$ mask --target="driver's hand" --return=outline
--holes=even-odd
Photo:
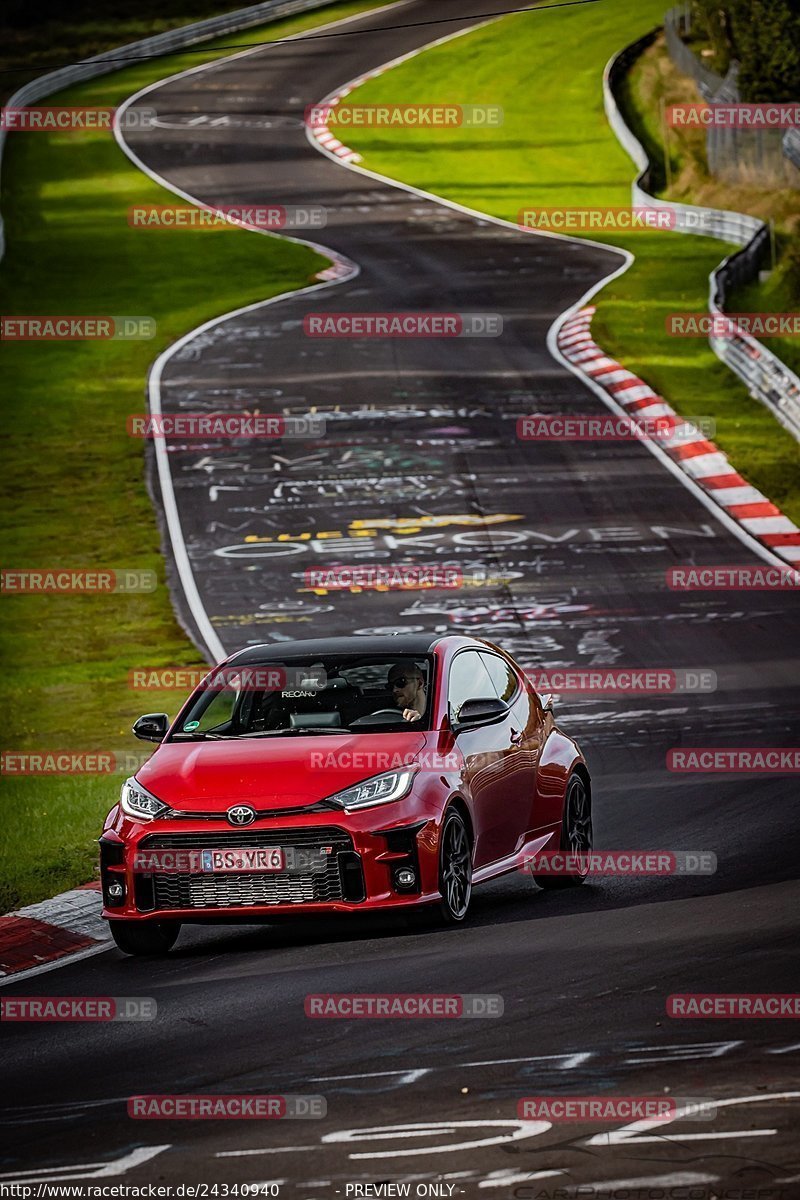
[[[403,718],[407,721],[415,721],[421,719],[422,714],[416,710],[411,708],[407,708],[403,710]]]

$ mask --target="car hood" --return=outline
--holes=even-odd
[[[419,732],[404,731],[388,734],[298,735],[261,739],[162,744],[136,775],[137,780],[163,802],[177,809],[199,812],[225,812],[232,804],[247,803],[259,809],[302,807],[319,801],[342,789],[413,760],[426,744],[426,737]]]

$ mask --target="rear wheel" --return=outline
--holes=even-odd
[[[565,799],[560,844],[560,852],[571,855],[587,855],[592,851],[593,837],[589,789],[584,779],[579,774],[572,774],[568,780]],[[583,884],[588,874],[588,863],[575,873],[552,875],[533,875],[535,882],[544,889],[555,889],[578,886]]]
[[[117,947],[127,954],[138,956],[156,956],[165,955],[175,944],[181,927],[178,921],[152,922],[143,923],[115,920],[109,920],[112,935]]]
[[[470,902],[472,887],[472,855],[469,837],[464,820],[458,810],[451,808],[446,815],[440,839],[439,872],[439,884],[441,896],[439,907],[441,918],[446,924],[457,924],[465,920]]]

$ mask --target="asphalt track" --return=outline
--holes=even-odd
[[[319,204],[329,211],[320,241],[361,268],[348,282],[230,318],[189,342],[163,367],[163,411],[267,411],[326,414],[329,434],[317,443],[180,446],[169,456],[178,511],[199,596],[226,651],[261,640],[387,628],[470,631],[500,642],[528,666],[659,666],[716,671],[713,694],[562,701],[562,723],[580,738],[595,775],[596,842],[603,847],[712,850],[720,866],[713,876],[655,880],[606,879],[567,895],[538,893],[526,877],[510,877],[477,891],[469,926],[453,932],[413,931],[387,920],[186,931],[168,961],[135,961],[111,951],[3,992],[154,996],[160,1016],[151,1024],[5,1026],[5,1178],[66,1181],[198,1183],[281,1181],[281,1196],[333,1197],[357,1181],[435,1182],[454,1187],[452,1195],[544,1196],[579,1183],[742,1189],[757,1186],[799,1196],[797,1037],[790,1020],[669,1020],[664,999],[673,992],[791,992],[797,982],[797,783],[790,776],[676,775],[664,767],[670,746],[793,746],[800,703],[796,602],[788,593],[671,593],[663,584],[667,567],[757,561],[641,444],[518,442],[515,418],[533,411],[599,414],[601,403],[549,357],[544,339],[553,320],[620,261],[611,251],[509,231],[350,172],[310,147],[301,124],[303,109],[361,73],[441,35],[437,28],[382,29],[430,17],[430,5],[414,2],[348,24],[375,31],[333,42],[302,40],[236,58],[163,84],[140,101],[159,112],[159,127],[127,137],[146,167],[206,203]],[[590,1125],[517,1126],[517,1099],[538,1093],[662,1094],[730,1100],[711,1122],[684,1121],[609,1142]],[[502,1020],[313,1022],[303,1015],[307,992],[496,992],[505,998]],[[287,1122],[132,1122],[124,1102],[133,1093],[320,1093],[328,1100],[326,1120]],[[312,341],[302,333],[306,313],[340,311],[502,313],[505,332],[496,339]],[[304,590],[303,570],[330,561],[446,563],[509,581],[457,593],[317,595]],[[506,6],[486,0],[439,1],[435,11],[464,17]],[[175,577],[175,602],[197,641],[205,644]],[[227,115],[224,127],[192,120]]]

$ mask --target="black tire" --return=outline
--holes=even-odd
[[[467,829],[463,818],[457,809],[451,808],[446,814],[441,832],[439,856],[439,885],[441,897],[438,907],[438,914],[441,924],[454,925],[462,923],[467,916],[472,890],[472,849]]]
[[[113,938],[118,948],[127,954],[137,956],[161,956],[167,954],[176,942],[181,926],[178,921],[150,922],[137,922],[117,920],[110,920],[109,924]]]
[[[584,778],[579,773],[573,773],[568,780],[566,790],[559,851],[570,854],[589,854],[592,849],[593,841],[590,791]],[[534,880],[541,888],[551,890],[579,886],[583,884],[588,874],[588,868],[580,873],[557,875],[533,875]]]

